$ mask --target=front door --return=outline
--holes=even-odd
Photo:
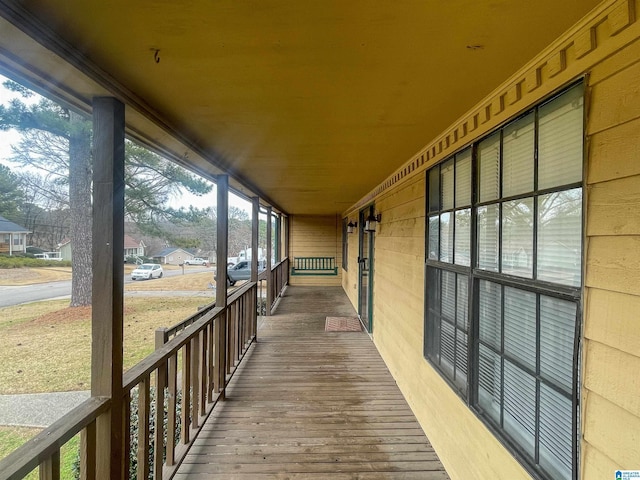
[[[359,218],[359,254],[358,258],[359,270],[359,306],[358,311],[361,321],[368,332],[372,333],[372,302],[373,268],[374,233],[366,232],[364,229],[366,218],[373,213],[373,205],[360,211]]]

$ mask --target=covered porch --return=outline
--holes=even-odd
[[[348,331],[325,331],[326,317],[352,317],[356,314],[341,287],[300,287],[287,288],[273,315],[259,319],[258,337],[226,389],[226,399],[210,415],[174,478],[181,479],[253,479],[258,480],[278,478],[301,479],[442,479],[449,478],[367,333]]]
[[[437,2],[350,3],[234,2],[101,2],[82,0],[0,0],[0,71],[94,119],[94,243],[94,310],[92,399],[0,463],[0,478],[21,478],[37,467],[43,479],[60,479],[60,447],[76,434],[82,433],[81,478],[318,478],[353,479],[412,478],[578,480],[608,478],[614,471],[639,468],[640,386],[632,381],[640,367],[640,192],[640,20],[640,0]],[[215,303],[158,336],[158,350],[122,375],[123,144],[125,135],[217,185],[219,219],[227,219],[229,191],[251,202],[254,215],[252,250],[257,252],[258,212],[267,212],[267,239],[282,235],[268,248],[265,273],[258,274],[255,257],[251,280],[227,296],[226,287],[218,289]],[[327,316],[357,316],[370,333],[324,333],[322,323]],[[260,279],[267,279],[266,318],[257,321]],[[224,239],[216,249],[218,266],[228,261]],[[217,224],[218,241],[229,236],[225,220]],[[429,446],[432,442],[447,470],[446,474]],[[544,208],[560,198],[562,208]],[[135,418],[140,428],[130,435]]]

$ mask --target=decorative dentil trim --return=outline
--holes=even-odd
[[[637,22],[635,0],[611,0],[600,5],[515,74],[459,119],[442,134],[433,140],[386,180],[349,209],[348,214],[371,202],[382,193],[411,175],[435,165],[471,143],[520,112],[528,108],[544,96],[566,84],[592,67],[605,53],[606,47],[617,40],[618,35]],[[568,71],[572,74],[572,78],[563,78]]]

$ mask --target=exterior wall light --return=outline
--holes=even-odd
[[[357,222],[349,221],[349,223],[347,225],[347,233],[349,234],[353,233],[355,228],[357,228]]]
[[[378,223],[380,223],[381,219],[381,214],[378,213],[377,215],[371,214],[367,217],[365,224],[364,229],[366,232],[375,233],[377,228]]]

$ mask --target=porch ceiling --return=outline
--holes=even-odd
[[[0,25],[0,63],[76,104],[110,90],[127,102],[131,133],[171,153],[199,172],[212,175],[226,168],[244,186],[263,196],[288,214],[326,214],[341,212],[361,198],[421,148],[597,4],[599,0],[485,0],[316,1],[146,0],[64,0],[0,0],[0,14],[19,24],[34,24],[30,15],[47,26],[31,27],[30,35],[58,54],[53,55],[3,21]],[[87,76],[83,80],[64,60],[69,60]],[[141,119],[151,113],[153,122]]]

